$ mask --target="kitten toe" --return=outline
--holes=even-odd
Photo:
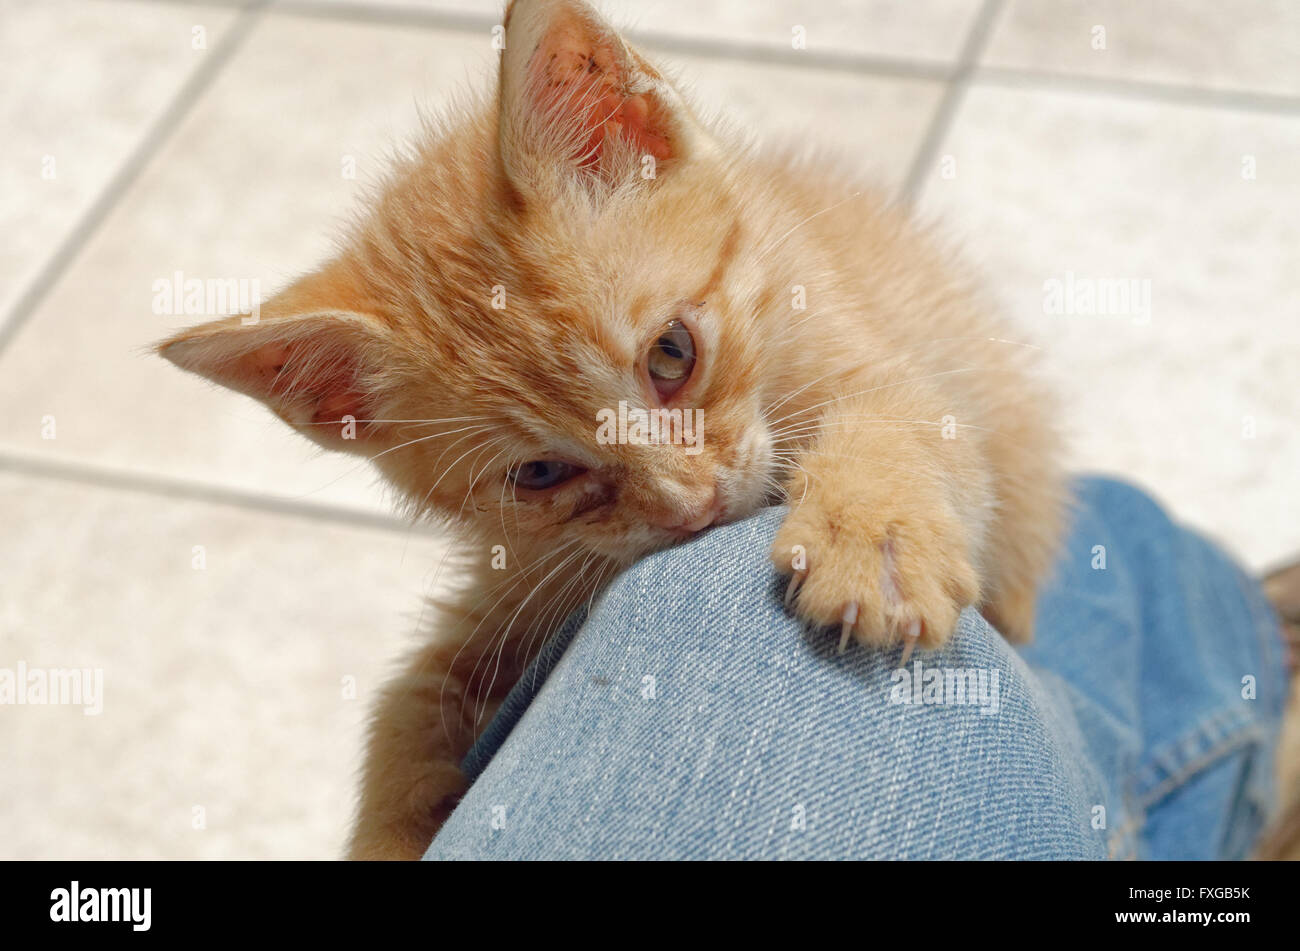
[[[858,617],[859,609],[856,600],[846,603],[842,613],[842,625],[841,636],[837,653],[844,654]]]
[[[796,595],[799,589],[807,575],[807,570],[802,571],[796,571],[788,583],[784,599],[784,607],[789,610]]]

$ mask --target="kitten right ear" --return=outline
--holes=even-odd
[[[499,88],[499,147],[504,166],[516,187],[527,193],[545,193],[550,185],[579,175],[615,183],[638,174],[652,163],[656,177],[660,168],[680,162],[703,142],[703,133],[676,91],[645,59],[630,47],[589,5],[579,0],[514,0],[507,9]]]
[[[389,428],[383,421],[386,394],[397,387],[390,377],[396,349],[389,330],[368,314],[326,307],[313,295],[313,277],[308,277],[263,306],[255,323],[247,316],[230,316],[182,332],[156,346],[157,353],[184,369],[259,400],[297,430],[327,448],[356,452],[373,452],[377,446],[389,443]]]

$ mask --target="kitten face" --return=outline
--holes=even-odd
[[[262,307],[262,322],[246,327],[233,318],[187,332],[160,346],[163,354],[184,367],[263,400],[291,424],[324,445],[371,456],[416,513],[435,512],[510,537],[580,547],[623,563],[761,507],[774,487],[772,452],[760,396],[772,370],[756,318],[763,296],[752,272],[760,227],[733,196],[732,171],[672,87],[583,4],[571,0],[531,0],[510,6],[497,100],[436,130],[393,173],[370,213],[333,260]],[[695,444],[624,436],[616,420],[663,409],[685,412]],[[681,374],[678,390],[656,385],[654,371]],[[693,352],[694,364],[684,371],[682,348]],[[612,415],[616,438],[600,427]]]
[[[496,242],[512,244],[509,257],[498,257],[500,310],[485,300],[476,308],[442,312],[430,323],[441,335],[425,353],[430,380],[447,381],[436,354],[457,350],[457,339],[473,342],[453,385],[403,407],[397,418],[459,418],[446,436],[415,445],[418,463],[395,460],[389,471],[410,497],[481,519],[485,524],[561,544],[569,541],[623,562],[678,541],[711,524],[744,516],[764,503],[773,461],[759,402],[763,364],[745,307],[750,304],[729,285],[732,257],[739,251],[740,227],[722,196],[700,209],[699,178],[692,186],[636,195],[613,214],[557,204],[523,220],[498,208]],[[652,369],[665,362],[660,337],[674,327],[695,354],[679,389],[665,397],[656,390]],[[680,412],[689,425],[659,433],[659,442],[619,432],[619,419],[664,409]],[[552,464],[527,470],[546,478],[521,480],[519,467],[537,462]],[[450,432],[477,423],[488,427],[465,435]]]

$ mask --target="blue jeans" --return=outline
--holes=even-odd
[[[515,688],[463,764],[474,783],[427,851],[428,859],[1241,858],[1248,854],[1272,807],[1273,761],[1287,683],[1277,621],[1256,585],[1212,544],[1173,523],[1149,497],[1119,482],[1088,478],[1077,485],[1078,506],[1055,575],[1040,601],[1035,644],[1014,650],[975,611],[966,612],[949,647],[897,667],[901,654],[855,647],[837,655],[835,631],[807,631],[782,608],[783,583],[766,555],[784,511],[769,510],[642,561],[620,576],[595,602],[588,617],[573,616]]]

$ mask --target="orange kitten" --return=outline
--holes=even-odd
[[[1030,637],[1037,586],[1057,540],[1065,495],[1048,401],[1021,366],[1026,355],[946,255],[881,198],[826,169],[754,152],[704,126],[664,77],[579,0],[516,0],[508,10],[498,89],[490,103],[448,119],[398,165],[368,214],[332,259],[263,306],[256,324],[230,317],[180,334],[158,348],[174,363],[265,402],[293,427],[324,446],[369,455],[418,515],[442,516],[473,540],[469,587],[440,611],[436,635],[384,691],[374,716],[350,855],[360,858],[416,858],[463,792],[458,762],[527,659],[569,611],[634,559],[779,500],[792,503],[772,550],[799,616],[872,647],[944,644],[964,606],[977,605],[1013,640]],[[619,437],[620,406],[626,423],[641,409],[690,410],[660,441]]]

